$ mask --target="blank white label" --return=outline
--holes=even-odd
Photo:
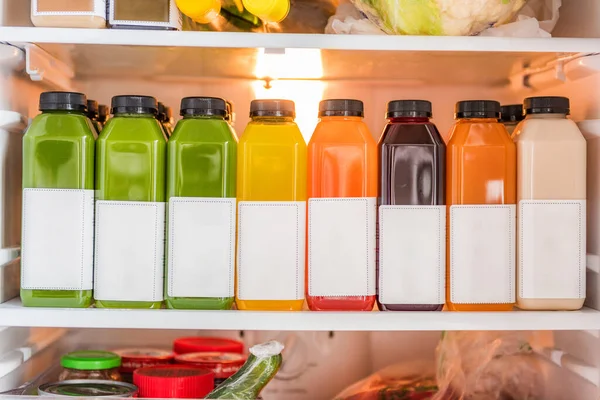
[[[193,298],[212,297],[234,297],[234,262],[235,242],[236,198],[171,198],[169,202],[168,236],[168,295],[172,297],[189,297]]]
[[[376,256],[376,198],[314,198],[309,200],[309,241],[308,245],[309,269],[309,295],[314,296],[336,297],[351,296],[370,296],[375,294],[376,284],[375,260]]]
[[[154,302],[163,301],[164,251],[165,217],[165,203],[159,202],[96,201],[96,232],[94,298],[98,300],[113,301],[137,301]]]
[[[451,302],[459,304],[503,304],[515,302],[515,205],[455,205],[450,207],[450,260]]]
[[[531,299],[579,299],[586,297],[586,202],[574,200],[565,201],[553,200],[546,200],[538,201],[528,200],[519,202],[519,285],[521,297]]]
[[[94,190],[60,189],[23,189],[22,242],[22,260],[21,285],[23,289],[36,290],[91,290],[93,274],[94,208]]]
[[[242,300],[299,300],[304,298],[305,235],[306,229],[306,202],[239,202],[238,227],[238,270],[238,297]]]
[[[446,206],[411,206],[389,205],[379,207],[379,299],[382,304],[445,304],[446,224]]]

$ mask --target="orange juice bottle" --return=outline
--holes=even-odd
[[[375,258],[377,175],[377,144],[363,120],[364,114],[363,102],[356,100],[323,100],[319,107],[320,120],[308,146],[307,194],[309,201],[308,210],[306,280],[308,306],[312,310],[372,311],[374,305],[376,286]]]
[[[500,116],[500,103],[493,101],[461,101],[456,106],[456,119],[447,148],[447,203],[448,207],[447,258],[447,307],[453,311],[511,311],[515,302],[516,153],[516,148],[505,128],[498,120]]]
[[[282,311],[301,310],[304,302],[304,274],[306,214],[306,144],[296,123],[294,102],[286,100],[254,100],[251,104],[250,121],[238,145],[237,186],[238,212],[238,233],[235,301],[239,310],[278,310]]]

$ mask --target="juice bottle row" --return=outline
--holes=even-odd
[[[363,102],[356,100],[323,100],[319,106],[319,122],[307,147],[295,121],[295,103],[285,100],[253,100],[250,109],[251,120],[240,139],[226,121],[227,103],[220,98],[192,97],[182,99],[180,120],[170,139],[155,117],[159,108],[154,98],[145,96],[115,96],[112,101],[112,114],[96,141],[92,123],[86,116],[86,100],[83,94],[54,92],[41,94],[40,111],[24,137],[22,274],[21,297],[25,306],[88,307],[159,308],[194,309],[230,309],[234,304],[241,310],[302,310],[305,300],[310,310],[372,310],[376,301],[380,310],[408,311],[469,310],[511,310],[516,303],[521,309],[572,310],[581,308],[585,299],[586,141],[571,119],[569,99],[560,97],[527,98],[523,105],[525,117],[510,136],[502,122],[498,101],[462,101],[456,104],[456,121],[446,145],[433,122],[431,102],[419,100],[399,100],[388,103],[387,124],[378,145],[364,121]]]

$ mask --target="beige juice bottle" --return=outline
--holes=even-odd
[[[512,136],[517,146],[517,201],[518,205],[517,246],[517,307],[528,310],[576,310],[582,307],[585,299],[586,216],[586,141],[575,123],[568,118],[570,107],[569,99],[562,97],[533,97],[524,100],[525,120],[519,124]]]

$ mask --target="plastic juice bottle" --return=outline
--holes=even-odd
[[[446,146],[435,125],[431,122],[432,106],[429,101],[417,100],[398,100],[388,103],[387,114],[388,122],[379,143],[379,250],[384,255],[379,257],[378,270],[378,306],[381,311],[441,311],[445,302],[445,251],[445,192]],[[435,258],[431,258],[430,254],[440,254]],[[385,240],[382,247],[382,236]]]
[[[161,308],[163,296],[164,251],[164,219],[166,179],[166,140],[156,117],[158,105],[154,97],[142,96],[115,96],[112,101],[112,112],[114,117],[109,120],[98,139],[96,159],[97,164],[96,185],[97,200],[96,207],[96,247],[94,293],[97,306],[111,308]],[[149,234],[151,243],[146,240]]]
[[[93,235],[88,235],[89,259],[81,265],[82,258],[85,257],[85,249],[80,240],[76,243],[67,243],[61,237],[57,246],[67,246],[63,250],[69,254],[80,245],[81,256],[69,267],[64,256],[58,252],[51,254],[44,252],[44,258],[33,264],[30,255],[34,257],[41,252],[37,242],[30,242],[25,234],[28,201],[37,189],[61,189],[56,191],[42,191],[42,195],[67,194],[76,196],[80,194],[88,197],[89,215],[83,215],[83,222],[89,225],[91,234],[93,223],[94,154],[94,129],[86,115],[86,96],[80,93],[48,92],[40,95],[40,109],[42,113],[35,118],[23,138],[23,158],[24,218],[23,222],[21,299],[24,306],[80,308],[90,306],[92,302],[92,257]],[[47,243],[58,235],[62,235],[66,232],[40,219],[33,219],[33,223],[38,225],[32,227],[35,231],[43,233],[41,240]],[[66,279],[65,271],[75,271],[75,279],[81,285],[79,290],[62,290],[66,283],[60,279]],[[50,271],[58,281],[54,282],[49,279],[40,283],[36,281],[43,273],[47,273],[54,264],[61,270]],[[69,221],[78,216],[73,207],[64,214],[65,220]],[[50,207],[50,199],[44,198],[41,202]],[[55,214],[57,210],[49,207],[46,211],[50,214]],[[78,279],[83,271],[84,276]],[[54,285],[54,289],[47,288]],[[36,278],[30,281],[29,277]]]
[[[158,101],[158,109],[157,118],[164,133],[165,137],[168,141],[172,134],[172,127],[170,124],[170,118],[167,114],[167,107],[162,103]]]
[[[181,113],[183,118],[177,125],[174,133],[168,144],[168,161],[167,194],[169,205],[167,268],[165,284],[166,303],[169,308],[182,309],[231,309],[234,300],[233,287],[233,272],[235,261],[236,187],[237,140],[229,124],[225,121],[226,105],[223,99],[207,97],[192,97],[181,100]],[[197,261],[190,264],[180,261],[175,262],[172,244],[180,235],[184,237],[177,242],[179,260],[189,259]],[[187,236],[198,242],[200,246],[186,246]],[[186,220],[190,221],[191,226],[186,225]],[[230,255],[223,259],[222,254]]]
[[[514,305],[515,265],[514,242],[516,187],[516,148],[505,128],[498,120],[500,116],[500,103],[493,101],[463,101],[456,104],[456,119],[447,148],[447,194],[446,199],[448,207],[447,258],[447,307],[453,311],[511,311]]]
[[[323,100],[319,106],[319,122],[308,146],[308,157],[307,196],[309,200],[308,214],[306,271],[307,305],[313,311],[327,310],[372,311],[375,300],[375,264],[377,169],[377,144],[364,121],[364,107],[362,102],[357,100]]]
[[[524,119],[523,108],[522,104],[514,104],[512,105],[505,105],[501,107],[501,115],[500,122],[502,122],[506,128],[509,134],[512,135],[519,122]]]
[[[305,213],[306,209],[306,145],[295,120],[295,107],[293,102],[286,100],[254,100],[251,104],[250,121],[239,143],[237,188],[238,210],[238,234],[236,286],[236,303],[239,310],[302,310],[304,298]]]
[[[536,97],[524,99],[526,118],[517,128],[513,135],[517,148],[517,196],[518,202],[517,257],[517,307],[528,310],[578,310],[584,305],[586,292],[586,230],[585,226],[586,216],[586,160],[587,156],[586,141],[576,124],[566,117],[570,114],[570,100],[563,97]]]
[[[100,104],[98,108],[98,116],[97,121],[99,122],[101,129],[103,128],[107,121],[110,113],[107,105]]]
[[[93,100],[87,100],[87,115],[95,129],[96,135],[95,134],[96,138],[100,133],[102,129],[102,125],[100,124],[98,120],[99,114],[99,106],[97,101]]]

